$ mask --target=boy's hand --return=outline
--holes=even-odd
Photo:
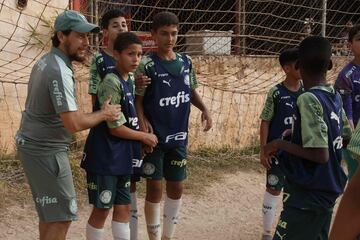
[[[201,115],[201,120],[203,124],[204,127],[203,131],[207,131],[211,129],[212,125],[212,119],[208,110],[204,110]]]
[[[292,134],[292,130],[290,129],[286,129],[282,134],[281,136],[283,140],[284,139],[290,138],[290,137]]]
[[[136,89],[143,89],[147,87],[151,82],[151,78],[150,78],[142,73],[141,73],[135,76],[135,85]]]
[[[263,166],[268,170],[271,168],[271,158],[269,158],[265,157],[264,150],[263,146],[262,148],[261,146],[260,153],[260,161]]]
[[[147,145],[152,148],[156,146],[158,142],[158,140],[156,136],[157,135],[155,135],[151,133],[147,133],[143,132],[143,136],[141,142],[145,144],[146,145]]]
[[[276,139],[272,141],[265,145],[263,149],[264,149],[264,155],[266,159],[267,157],[268,161],[269,161],[274,154],[275,156],[276,151],[278,150],[277,143],[278,139]]]
[[[109,96],[102,105],[101,108],[102,113],[105,121],[115,121],[118,119],[121,112],[121,106],[118,104],[114,105],[110,105],[111,99],[113,97]]]
[[[144,158],[146,154],[152,153],[153,152],[153,148],[147,145],[143,144],[142,143],[141,150],[141,154],[142,158]]]

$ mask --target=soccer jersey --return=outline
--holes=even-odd
[[[98,98],[95,105],[95,109],[100,109],[100,105],[106,100],[110,94],[112,98],[111,104],[120,104],[122,109],[122,113],[116,121],[111,121],[103,122],[90,130],[84,149],[84,157],[81,166],[89,172],[104,175],[127,175],[133,173],[132,162],[140,159],[140,143],[137,141],[130,140],[117,137],[110,134],[109,128],[116,128],[122,125],[124,125],[134,130],[139,130],[138,119],[134,104],[134,96],[133,91],[134,87],[129,87],[129,85],[134,85],[133,77],[130,73],[128,81],[123,80],[121,76],[115,71],[113,73],[109,73],[99,85],[97,94]]]
[[[265,105],[260,117],[263,120],[270,122],[269,131],[267,142],[269,142],[274,139],[280,138],[282,133],[287,129],[291,129],[293,121],[293,116],[295,112],[296,106],[296,100],[299,95],[304,91],[302,85],[297,92],[293,92],[286,88],[283,83],[280,83],[270,89],[266,99]]]
[[[28,88],[28,93],[25,105],[25,109],[22,113],[22,118],[17,136],[18,146],[24,149],[31,151],[35,154],[46,155],[61,151],[66,151],[72,139],[71,134],[64,126],[59,113],[77,111],[76,92],[76,85],[73,76],[73,71],[71,63],[68,57],[60,49],[53,47],[51,51],[38,60],[33,67],[30,77]]]
[[[360,117],[360,67],[350,62],[350,63],[345,66],[339,74],[335,84],[335,87],[339,92],[342,96],[344,109],[349,120],[353,120],[355,128]]]
[[[151,84],[145,89],[147,90],[136,93],[143,96],[143,100],[144,114],[152,126],[161,146],[168,147],[186,147],[188,140],[188,125],[190,110],[191,92],[196,86],[196,80],[193,68],[189,57],[185,55],[176,54],[176,59],[171,61],[166,61],[159,58],[155,53],[151,53],[146,63],[140,66],[139,71],[151,78]]]
[[[328,162],[321,164],[310,161],[287,153],[283,153],[281,164],[286,177],[289,183],[302,191],[306,192],[308,197],[313,204],[327,208],[333,207],[336,199],[343,191],[346,181],[346,176],[340,165],[343,136],[347,139],[352,134],[346,118],[343,112],[341,97],[336,93],[332,87],[319,87],[312,88],[307,92],[298,97],[297,101],[298,111],[295,115],[292,142],[305,148],[327,148],[329,151],[329,158]],[[303,207],[302,205],[305,200],[298,199],[298,202],[293,202],[299,207]]]
[[[95,53],[92,59],[91,65],[90,68],[90,73],[89,86],[88,93],[91,94],[97,94],[98,87],[101,80],[105,77],[107,73],[111,73],[114,69],[116,64],[116,60],[111,56],[106,53],[105,51],[101,50],[99,52]]]

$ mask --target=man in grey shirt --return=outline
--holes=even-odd
[[[88,32],[98,32],[99,28],[95,25],[88,23],[84,16],[75,11],[65,11],[56,18],[54,27],[55,31],[52,41],[53,48],[39,60],[35,64],[31,73],[28,88],[28,93],[20,127],[16,137],[16,141],[20,158],[31,189],[39,219],[40,240],[65,240],[68,229],[72,220],[76,220],[77,205],[71,170],[67,152],[72,137],[71,134],[94,126],[103,121],[112,121],[117,119],[120,114],[121,110],[119,105],[110,105],[111,97],[103,104],[102,109],[96,112],[85,114],[78,110],[76,99],[76,89],[71,61],[84,61],[89,45]]]

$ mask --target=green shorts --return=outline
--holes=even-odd
[[[187,175],[186,167],[187,161],[187,151],[185,147],[181,147],[168,149],[161,147],[155,147],[152,153],[145,156],[143,166],[143,177],[148,179],[157,180],[162,180],[163,176],[167,181],[182,181],[186,179]]]
[[[275,234],[273,240],[321,240],[328,239],[329,229],[331,221],[333,209],[331,208],[325,208],[314,204],[312,199],[306,191],[294,187],[286,182],[283,192],[283,207],[278,224],[277,223]]]
[[[112,208],[113,205],[127,205],[131,203],[130,194],[130,176],[119,176],[99,175],[87,172],[87,187],[88,191],[89,203],[94,205],[97,208],[103,208],[105,209]]]
[[[71,221],[77,219],[77,204],[71,169],[68,157],[67,152],[60,152],[45,156],[29,154],[26,150],[19,149],[19,156],[31,190],[38,215],[40,220],[46,222]]]
[[[282,171],[280,165],[276,159],[272,158],[271,167],[266,173],[267,174],[266,183],[266,187],[270,189],[281,191],[284,186],[285,176]]]
[[[273,240],[323,240],[328,239],[329,230],[332,216],[332,211],[321,210],[317,209],[303,209],[285,205],[281,213],[279,221],[277,225]]]

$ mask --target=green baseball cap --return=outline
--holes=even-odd
[[[57,17],[54,24],[54,28],[56,32],[61,31],[71,30],[82,33],[86,33],[90,32],[97,33],[101,30],[100,29],[97,25],[89,23],[85,17],[83,15],[76,11],[70,10],[66,10],[57,16]]]

